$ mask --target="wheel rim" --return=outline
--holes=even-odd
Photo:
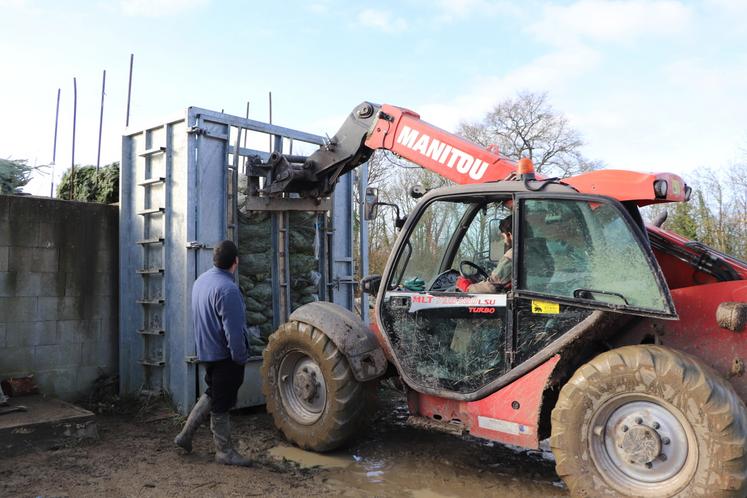
[[[289,416],[299,423],[306,425],[314,424],[321,416],[326,405],[326,384],[320,367],[311,357],[300,351],[291,351],[283,357],[278,370],[280,396]]]
[[[691,425],[677,408],[666,402],[643,394],[626,394],[608,400],[592,417],[590,426],[589,447],[592,460],[600,473],[612,486],[628,495],[631,491],[641,495],[673,494],[689,482],[697,467],[697,442]]]

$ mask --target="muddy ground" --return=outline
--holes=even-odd
[[[541,451],[523,451],[494,444],[411,428],[405,424],[407,413],[403,398],[393,391],[382,390],[383,401],[367,432],[345,450],[321,456],[289,447],[274,428],[271,418],[261,409],[242,410],[233,414],[234,434],[240,450],[255,460],[254,468],[230,468],[213,463],[212,442],[207,427],[201,428],[196,437],[194,452],[188,456],[171,443],[183,419],[174,415],[164,403],[150,403],[126,414],[118,413],[98,416],[99,440],[50,450],[33,452],[11,458],[0,458],[0,496],[105,496],[109,497],[126,496],[289,496],[468,497],[492,496],[537,497],[566,496],[567,491],[555,474],[551,454]]]

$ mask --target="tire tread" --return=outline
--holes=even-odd
[[[366,410],[365,390],[363,385],[356,380],[345,357],[323,331],[305,323],[292,321],[282,325],[271,335],[263,355],[263,363],[261,368],[262,390],[266,400],[266,408],[277,426],[289,441],[306,450],[329,451],[344,445],[357,433],[365,418]],[[298,424],[285,412],[276,384],[277,355],[290,344],[295,347],[304,348],[306,353],[320,361],[328,389],[327,406],[320,420],[309,426]]]
[[[551,414],[552,432],[550,443],[556,459],[556,471],[565,482],[573,496],[602,496],[619,494],[599,477],[588,458],[578,454],[579,424],[578,413],[586,395],[602,388],[611,375],[639,375],[644,382],[651,375],[650,383],[660,376],[681,384],[682,391],[704,411],[710,436],[716,440],[714,454],[709,467],[703,470],[699,467],[682,496],[744,496],[747,492],[747,412],[742,401],[728,382],[698,360],[684,353],[653,345],[635,345],[622,347],[599,355],[578,369],[561,390],[558,400]]]

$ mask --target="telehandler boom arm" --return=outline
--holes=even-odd
[[[363,102],[354,109],[334,137],[310,156],[291,156],[273,153],[267,163],[254,163],[253,174],[265,176],[265,191],[269,194],[298,193],[306,197],[323,197],[331,194],[339,177],[367,161],[375,149],[387,150],[424,168],[439,174],[458,184],[488,183],[506,179],[517,172],[517,164],[500,155],[496,147],[485,148],[423,121],[417,113],[401,107]],[[604,195],[623,201],[634,201],[639,205],[661,202],[684,201],[689,198],[690,189],[679,176],[668,173],[655,174],[618,170],[598,170],[561,180],[581,192]]]

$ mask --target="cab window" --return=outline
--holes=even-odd
[[[521,206],[521,262],[519,268],[519,286],[521,290],[584,301],[663,312],[669,312],[666,296],[659,284],[656,270],[634,232],[634,227],[628,224],[620,211],[611,203],[564,199],[523,199]]]
[[[445,254],[461,220],[470,204],[454,202],[432,202],[423,212],[417,224],[412,231],[396,265],[390,287],[394,288],[414,282],[423,282],[423,286],[433,282],[435,278],[441,271],[441,267]]]

